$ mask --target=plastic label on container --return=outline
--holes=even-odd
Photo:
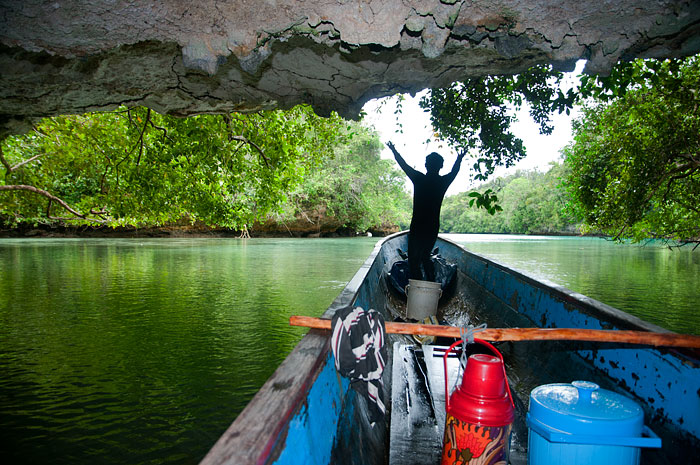
[[[511,428],[510,424],[498,427],[480,426],[462,421],[449,414],[447,414],[441,465],[466,465],[472,463],[482,465],[493,465],[506,463],[507,446],[509,442]]]

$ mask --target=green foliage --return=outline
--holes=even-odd
[[[338,148],[334,157],[325,159],[318,168],[307,174],[304,181],[290,197],[296,208],[292,213],[296,214],[306,211],[325,211],[327,215],[332,216],[347,229],[361,231],[395,225],[406,227],[410,221],[411,199],[405,190],[404,173],[396,169],[393,161],[381,159],[380,155],[383,145],[376,133],[358,123],[348,122],[348,129],[354,134],[349,143]]]
[[[487,210],[476,210],[468,208],[474,203],[476,197],[473,192],[460,194],[446,198],[441,213],[441,228],[444,232],[463,233],[495,233],[530,234],[573,233],[577,231],[577,219],[569,214],[565,208],[569,197],[560,185],[562,180],[566,175],[564,165],[554,164],[546,174],[535,171],[518,171],[513,175],[496,179],[483,185],[479,189],[483,195],[494,196],[498,193],[500,210],[492,213]]]
[[[574,124],[574,142],[565,149],[565,163],[571,171],[567,183],[572,200],[571,208],[583,216],[589,229],[598,229],[619,239],[627,237],[637,242],[649,238],[685,241],[700,241],[700,94],[700,58],[696,56],[683,60],[641,60],[621,65],[607,78],[600,78],[591,86],[591,79],[586,80],[587,94],[597,99],[583,108],[583,116]]]
[[[546,65],[533,67],[518,75],[490,76],[470,78],[441,89],[433,89],[420,102],[421,107],[430,112],[432,125],[438,137],[446,141],[453,149],[467,153],[473,160],[473,180],[486,181],[498,166],[510,167],[527,155],[522,141],[511,132],[511,124],[516,121],[515,113],[527,100],[530,115],[538,125],[541,134],[552,134],[550,115],[555,111],[569,113],[577,95],[573,89],[564,94],[559,87],[563,74]],[[498,198],[490,193],[471,192],[474,201],[469,206],[484,209],[492,215],[499,210]]]
[[[457,151],[465,151],[474,158],[473,168],[475,180],[486,180],[498,166],[511,166],[527,154],[522,141],[511,132],[511,125],[515,120],[514,112],[527,100],[530,105],[530,114],[539,125],[541,134],[550,134],[553,129],[550,123],[550,114],[554,111],[568,111],[575,99],[575,91],[569,91],[565,96],[559,88],[562,74],[548,66],[536,66],[519,75],[507,76],[490,76],[471,78],[442,89],[433,89],[420,102],[421,107],[430,112],[433,127],[444,140]]]
[[[347,123],[336,116],[320,119],[308,107],[300,106],[288,111],[178,118],[159,115],[147,108],[124,108],[114,112],[43,119],[33,132],[1,141],[0,159],[5,170],[0,175],[0,217],[9,223],[63,221],[78,223],[100,222],[111,225],[159,225],[183,220],[233,228],[244,228],[286,208],[289,215],[310,209],[322,209],[349,229],[364,230],[393,223],[408,224],[411,200],[403,189],[403,175],[378,156],[382,146],[376,136],[359,125]],[[568,215],[560,212],[564,198],[549,173],[540,179],[534,174],[485,185],[479,190],[444,201],[443,228],[455,232],[549,232],[569,229],[577,216],[585,219],[588,230],[598,230],[622,238],[641,240],[649,237],[700,241],[700,94],[700,59],[694,57],[684,60],[650,60],[619,64],[608,77],[581,77],[581,86],[564,94],[559,88],[561,74],[549,67],[535,67],[519,75],[472,78],[443,89],[433,89],[420,103],[429,112],[438,137],[473,158],[474,179],[484,181],[500,166],[511,166],[526,155],[523,143],[511,133],[514,111],[528,101],[531,115],[545,135],[551,132],[551,112],[568,112],[576,100],[588,99],[581,119],[575,123],[575,142],[566,149],[567,186],[570,197]],[[67,204],[79,213],[68,216]],[[560,178],[563,168],[553,168]]]
[[[233,228],[242,228],[280,208],[305,175],[325,159],[333,156],[335,147],[346,141],[345,122],[336,115],[329,118],[318,117],[308,106],[299,106],[287,111],[269,111],[245,115],[204,115],[187,118],[178,118],[160,115],[146,108],[121,109],[114,112],[50,118],[44,120],[29,134],[8,138],[1,144],[5,170],[1,186],[31,185],[57,196],[85,215],[88,219],[67,218],[55,201],[48,206],[47,198],[25,191],[1,191],[0,216],[18,221],[42,222],[55,220],[61,214],[63,220],[76,223],[101,222],[113,225],[159,225],[183,220]],[[34,159],[20,168],[16,165]]]
[[[484,208],[490,215],[494,215],[497,211],[502,211],[502,207],[498,203],[498,198],[494,191],[488,189],[481,193],[477,191],[470,192],[467,196],[472,197],[469,201],[469,206],[472,207],[476,205],[477,208]]]
[[[510,126],[514,119],[513,112],[527,100],[530,105],[530,113],[544,135],[552,132],[548,116],[555,111],[568,113],[574,103],[587,101],[583,117],[575,126],[575,143],[565,151],[569,169],[568,186],[572,200],[568,208],[571,213],[586,220],[588,231],[594,230],[637,241],[652,237],[684,241],[700,241],[700,158],[699,154],[700,124],[698,107],[700,102],[699,58],[693,57],[685,60],[641,60],[618,64],[608,76],[581,76],[581,86],[564,94],[559,87],[561,74],[548,67],[536,67],[516,76],[491,76],[470,79],[443,89],[434,89],[420,102],[423,108],[430,111],[433,127],[455,150],[468,150],[474,160],[475,180],[486,180],[498,166],[511,166],[526,155],[522,142],[511,133]],[[494,214],[498,199],[489,192],[474,192],[464,207],[475,206]],[[532,224],[535,219],[513,211],[506,225],[489,224],[507,231],[522,231],[524,226],[517,224],[519,216]],[[464,216],[464,224],[483,216],[476,214]]]

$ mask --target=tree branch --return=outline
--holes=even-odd
[[[270,168],[270,164],[269,160],[262,149],[256,144],[252,141],[244,136],[232,134],[233,130],[233,121],[231,115],[223,115],[224,120],[229,128],[229,141],[235,140],[240,142],[245,143],[255,148],[258,152],[264,161],[267,167]],[[236,151],[239,149],[237,147]]]
[[[621,238],[626,229],[627,229],[628,225],[623,225],[623,226],[615,237],[614,240],[615,241],[619,241]]]
[[[20,162],[13,166],[9,164],[9,162],[5,159],[1,145],[0,148],[0,162],[5,166],[6,170],[6,174],[9,174],[28,164],[46,154],[44,153],[38,154],[26,160]]]
[[[5,158],[2,150],[2,146],[0,143],[0,162],[5,166],[7,174],[11,173],[13,169],[11,165],[9,163]]]
[[[173,142],[173,139],[169,137],[166,129],[162,127],[155,125],[152,120],[149,119],[149,124],[155,129],[159,130],[163,132],[163,143],[164,143],[166,138],[172,142]]]
[[[266,156],[262,149],[256,144],[252,141],[243,136],[237,135],[232,135],[230,139],[245,143],[250,145],[258,151],[260,155],[263,159],[267,167],[270,168],[270,164],[269,160]]]
[[[13,167],[12,166],[12,171],[14,171],[31,162],[41,157],[42,156],[47,154],[43,153],[34,156],[30,158],[19,163]]]
[[[700,163],[691,154],[682,154],[680,155],[672,155],[668,157],[669,162],[675,159],[691,160],[683,164],[677,163],[672,167],[658,177],[653,186],[648,189],[648,193],[644,199],[644,203],[648,203],[658,192],[665,183],[667,185],[662,198],[665,202],[674,182],[688,177],[694,174],[700,167]]]
[[[146,119],[143,127],[140,134],[138,143],[140,144],[138,158],[137,156],[136,166],[139,166],[141,158],[143,153],[144,145],[144,135],[147,127],[150,121],[151,110],[149,107],[147,110]]]
[[[50,202],[49,205],[54,201],[60,205],[72,214],[82,219],[89,219],[85,216],[72,208],[65,202],[61,199],[55,196],[47,191],[28,185],[0,185],[0,191],[4,191],[21,190],[33,192],[48,198]],[[48,217],[48,211],[47,214]]]
[[[47,218],[51,220],[66,221],[70,221],[74,219],[75,218],[67,217],[60,217],[48,216]],[[86,221],[90,221],[96,223],[105,225],[109,223],[107,222],[109,221],[92,218],[85,218]]]

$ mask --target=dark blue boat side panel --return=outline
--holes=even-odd
[[[653,407],[661,409],[657,414],[686,429],[698,436],[700,432],[700,377],[697,366],[692,369],[692,362],[681,357],[667,356],[654,349],[602,349],[594,351],[582,351],[581,355],[609,376],[625,383],[625,388]]]
[[[303,406],[290,422],[286,435],[286,439],[280,455],[274,463],[279,465],[290,464],[299,464],[302,457],[304,463],[313,464],[330,464],[332,446],[336,440],[335,430],[343,405],[343,399],[349,388],[349,381],[337,375],[332,354],[329,353],[324,366],[315,382],[311,388]]]
[[[439,243],[442,255],[458,262],[461,270],[495,297],[517,312],[529,318],[538,327],[573,327],[593,329],[629,329],[666,331],[603,304],[553,284],[539,282],[523,273],[510,270],[475,254],[463,251],[462,247],[449,241]],[[641,399],[655,409],[654,414],[700,438],[700,366],[697,360],[688,358],[674,351],[619,346],[611,349],[581,350],[578,354],[617,381],[619,386]]]
[[[365,464],[384,463],[385,425],[369,426],[366,402],[351,389],[349,381],[336,373],[333,354],[329,351],[324,365],[309,391],[304,404],[290,421],[279,457],[272,463],[279,465],[304,463],[323,465],[331,463],[338,464]],[[323,317],[330,318],[337,309],[350,304],[384,311],[386,303],[386,284],[382,278],[387,261],[394,259],[394,253],[379,249],[379,244],[375,251],[363,265]],[[391,382],[390,371],[386,370],[385,383]],[[349,450],[355,450],[352,456],[345,453]]]

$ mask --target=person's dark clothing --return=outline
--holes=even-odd
[[[439,231],[441,203],[448,188],[455,178],[459,170],[462,156],[458,157],[450,173],[444,176],[439,176],[439,169],[424,174],[410,167],[396,151],[392,149],[399,165],[411,180],[414,186],[413,209],[408,241],[409,278],[423,280],[423,275],[420,268],[422,263],[425,274],[425,280],[434,281],[435,277],[434,267],[430,259],[430,255]]]

